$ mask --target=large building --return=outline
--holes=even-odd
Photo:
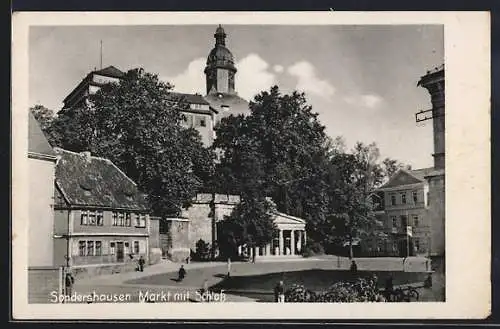
[[[49,302],[48,298],[50,291],[61,291],[62,274],[60,269],[54,262],[53,256],[54,250],[53,238],[54,226],[54,211],[53,207],[54,183],[57,156],[46,139],[38,123],[33,115],[29,112],[28,141],[28,215],[28,302]]]
[[[77,153],[55,148],[55,152],[59,158],[55,172],[54,215],[53,264],[60,266],[69,266],[77,273],[91,273],[88,271],[114,271],[118,268],[128,269],[136,267],[138,258],[142,256],[147,262],[149,257],[149,232],[150,228],[149,209],[144,195],[138,189],[135,183],[108,159],[91,156],[89,152]]]
[[[209,146],[213,143],[215,137],[214,128],[221,119],[230,115],[249,114],[249,102],[237,95],[235,80],[237,71],[233,54],[226,46],[226,34],[223,28],[219,25],[214,35],[215,41],[214,47],[209,53],[204,71],[206,79],[206,95],[181,93],[173,92],[172,96],[187,103],[187,107],[181,110],[184,116],[183,126],[193,127],[199,131],[204,145]],[[92,71],[73,89],[63,101],[63,110],[65,111],[77,106],[85,105],[89,95],[96,93],[105,83],[118,83],[126,77],[125,73],[113,66],[109,66],[103,69]]]
[[[384,203],[384,214],[383,218],[384,230],[389,238],[390,243],[389,248],[386,247],[385,253],[403,257],[407,256],[422,255],[428,255],[432,244],[431,237],[431,225],[428,214],[428,183],[425,178],[427,174],[433,171],[433,168],[423,168],[425,169],[411,170],[399,169],[385,184],[376,190],[383,193]]]

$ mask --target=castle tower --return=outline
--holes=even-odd
[[[444,169],[445,165],[445,89],[444,66],[441,66],[431,71],[427,72],[428,73],[419,80],[418,85],[428,90],[431,97],[432,108],[433,109],[417,113],[417,122],[429,119],[433,119],[434,159],[434,169]]]
[[[234,64],[234,59],[232,54],[226,47],[226,33],[220,24],[214,35],[215,41],[215,47],[210,52],[207,59],[206,67],[204,71],[206,78],[206,85],[207,95],[218,94],[235,95],[235,75],[237,70]]]

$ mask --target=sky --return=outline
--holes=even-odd
[[[258,93],[277,84],[284,94],[296,90],[305,92],[308,101],[331,137],[344,136],[348,150],[358,141],[368,144],[375,141],[380,150],[381,158],[390,157],[411,165],[414,169],[433,166],[432,121],[416,124],[415,112],[431,108],[430,97],[426,90],[417,86],[418,80],[429,70],[444,63],[443,27],[427,25],[326,25],[304,26],[266,25],[223,25],[227,36],[226,45],[234,55],[237,69],[235,88],[241,97],[250,100]],[[102,39],[102,67],[112,65],[124,71],[140,67],[173,84],[175,91],[206,94],[204,70],[208,54],[215,44],[213,36],[217,25],[156,26],[81,26],[31,27],[29,37],[29,105],[41,104],[57,112],[62,106],[62,101],[91,70],[101,68],[100,41]]]

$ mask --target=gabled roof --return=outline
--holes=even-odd
[[[55,160],[56,154],[47,140],[39,124],[33,115],[30,110],[29,115],[28,132],[28,153],[32,155],[46,156]]]
[[[124,77],[125,75],[125,73],[113,66],[109,66],[105,68],[93,72],[96,74],[109,77],[120,78],[120,79]]]
[[[138,190],[136,184],[128,177],[115,165],[110,160],[98,157],[90,156],[90,154],[72,152],[55,147],[55,151],[60,157],[56,167],[56,184],[68,201],[73,206],[91,206],[107,208],[136,210],[137,211],[148,211],[148,206],[145,199],[145,195]]]
[[[425,182],[425,178],[426,173],[432,171],[434,168],[422,168],[424,169],[412,170],[400,169],[390,178],[388,182],[387,182],[378,189],[381,189],[394,187],[408,185],[416,184]]]

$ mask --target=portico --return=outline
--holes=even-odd
[[[273,213],[274,222],[276,226],[276,230],[273,235],[273,239],[270,243],[263,247],[257,247],[255,258],[264,257],[295,256],[301,255],[306,243],[305,221],[303,219],[282,213],[278,212]],[[253,251],[250,247],[249,256],[253,258]],[[241,248],[239,248],[239,252],[241,253]]]

